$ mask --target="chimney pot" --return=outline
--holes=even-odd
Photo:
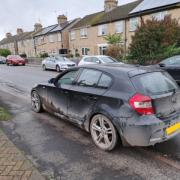
[[[36,23],[34,26],[34,28],[35,32],[39,31],[43,28],[41,24],[40,23]]]
[[[64,15],[59,15],[57,18],[58,24],[61,25],[65,23],[66,21],[67,23],[67,17]]]
[[[17,30],[17,35],[19,35],[23,33],[23,29],[19,28]]]
[[[118,6],[118,0],[105,0],[104,7],[105,12],[108,12],[112,10]]]
[[[6,32],[6,38],[8,38],[12,37],[12,35],[9,31],[7,34]]]

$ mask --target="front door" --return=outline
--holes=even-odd
[[[57,79],[54,86],[49,86],[47,90],[48,102],[48,109],[56,115],[62,118],[66,118],[67,116],[67,111],[69,100],[69,91],[76,76],[78,70],[72,70],[62,75],[58,78]]]

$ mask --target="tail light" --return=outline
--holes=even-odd
[[[138,113],[142,115],[150,115],[155,114],[152,104],[152,100],[149,96],[145,96],[139,93],[138,93],[134,95],[129,101],[130,104],[134,110]]]

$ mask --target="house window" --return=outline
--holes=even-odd
[[[71,31],[70,34],[70,38],[71,40],[75,40],[76,36],[75,38],[75,31]]]
[[[57,40],[58,42],[62,41],[62,38],[61,33],[58,33],[57,36]]]
[[[152,19],[153,18],[159,21],[163,20],[165,17],[166,15],[167,17],[168,13],[167,11],[164,11],[162,12],[155,13],[152,15]]]
[[[84,28],[80,30],[80,34],[81,38],[86,38],[87,36],[87,28]]]
[[[107,35],[108,31],[108,26],[106,25],[99,25],[98,28],[98,35],[100,36]]]
[[[102,55],[106,55],[107,50],[107,46],[100,46],[99,49],[99,54]]]
[[[123,33],[124,31],[124,21],[118,21],[120,22],[116,22],[115,27],[116,25],[115,29],[116,27],[116,33]]]
[[[52,43],[56,40],[54,40],[54,35],[52,34],[53,35],[49,35],[49,42]]]
[[[135,31],[137,29],[138,25],[138,18],[131,18],[130,21],[130,31]]]
[[[82,55],[88,55],[88,53],[89,49],[87,48],[82,48]]]

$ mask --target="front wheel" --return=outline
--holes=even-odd
[[[58,64],[56,67],[56,71],[59,72],[62,70],[60,68]]]
[[[42,68],[43,68],[43,71],[46,71],[46,66],[44,64]]]
[[[114,126],[110,120],[106,117],[103,115],[95,115],[92,120],[90,125],[90,129],[91,135],[93,140],[96,145],[97,146],[101,149],[105,151],[112,151],[116,146],[118,139],[118,135],[116,130]]]
[[[40,113],[42,110],[42,104],[40,98],[40,97],[36,91],[33,91],[31,95],[31,104],[33,111],[37,112],[35,113]]]

